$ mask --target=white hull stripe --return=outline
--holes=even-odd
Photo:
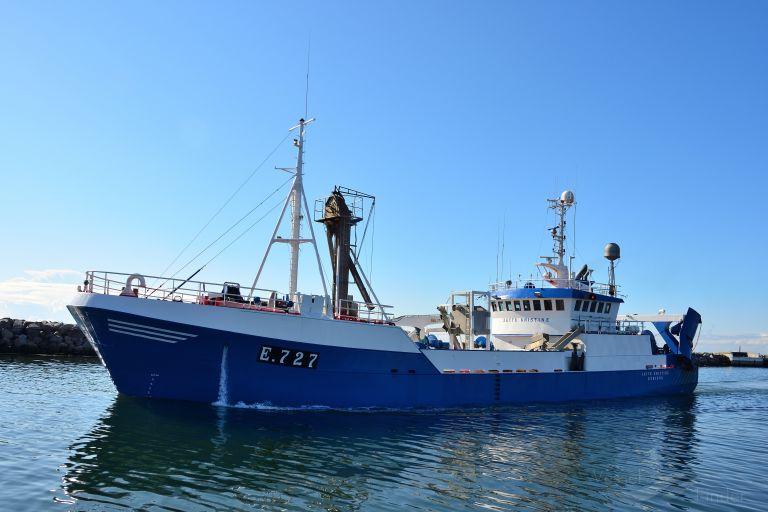
[[[189,339],[187,337],[183,336],[170,335],[136,328],[126,327],[118,325],[109,324],[109,329],[114,330],[116,329],[122,332],[136,333],[141,334],[146,334],[177,341]]]
[[[197,337],[197,335],[189,333],[158,328],[135,323],[122,321],[108,318],[108,327],[110,331],[149,339],[173,343],[186,340],[192,337]]]
[[[110,327],[109,330],[111,332],[126,334],[132,336],[170,343],[176,343],[180,340],[169,339],[165,338],[159,338],[154,336],[146,335],[134,332],[120,330],[120,329]]]
[[[137,328],[146,331],[153,331],[159,334],[167,333],[173,335],[177,335],[185,337],[195,337],[198,335],[188,333],[153,327],[141,324],[134,323],[117,320],[109,318],[108,321],[111,324],[117,324],[114,326],[118,326],[122,328]]]

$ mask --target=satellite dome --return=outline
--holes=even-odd
[[[575,197],[573,192],[569,190],[563,191],[560,197],[560,202],[567,205],[571,205],[575,202]]]
[[[604,253],[604,257],[610,261],[614,261],[620,258],[620,248],[618,244],[614,243],[609,243],[605,246]]]

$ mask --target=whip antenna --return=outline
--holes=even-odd
[[[308,117],[308,103],[309,81],[310,64],[311,42],[311,31],[308,38],[307,57],[307,69],[306,73],[305,94],[305,114],[304,118],[307,119]]]

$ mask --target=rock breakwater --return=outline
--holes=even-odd
[[[0,353],[66,355],[95,356],[96,354],[77,325],[58,322],[42,321],[30,321],[18,319],[2,318],[0,322]]]
[[[724,354],[712,353],[694,353],[694,358],[697,365],[701,367],[723,367],[732,365],[731,359]]]

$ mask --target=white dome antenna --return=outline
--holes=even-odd
[[[575,201],[575,197],[573,192],[569,190],[563,191],[560,197],[560,203],[569,206],[573,205]]]

